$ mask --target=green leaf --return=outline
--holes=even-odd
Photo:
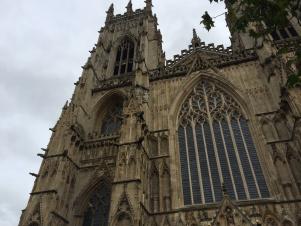
[[[208,13],[206,10],[204,14],[202,17],[202,21],[200,22],[202,25],[203,23],[206,29],[207,30],[209,31],[213,26],[214,28],[214,22],[212,18]]]
[[[288,77],[287,82],[287,84],[286,84],[288,88],[292,88],[299,84],[300,86],[301,82],[301,78],[299,73],[299,75],[297,74],[292,74]]]

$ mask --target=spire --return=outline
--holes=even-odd
[[[197,34],[195,29],[193,29],[193,37],[191,41],[193,48],[196,48],[200,46],[201,45],[201,41]]]
[[[152,4],[152,0],[145,0],[146,6],[145,8],[147,13],[150,14],[152,13],[152,9],[153,5]]]
[[[132,4],[131,0],[129,0],[127,7],[126,5],[127,13],[129,15],[131,15],[133,12]]]
[[[107,12],[105,13],[107,13],[106,22],[109,22],[114,16],[114,4],[112,3],[109,8]]]

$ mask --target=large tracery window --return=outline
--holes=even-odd
[[[265,198],[269,198],[269,192],[261,167],[249,128],[248,122],[243,115],[240,106],[228,95],[212,82],[205,81],[201,81],[193,90],[182,106],[179,117],[180,123],[178,130],[178,136],[184,204],[187,205],[218,202],[222,200],[222,184],[224,184],[230,197],[236,200],[243,200]]]
[[[134,48],[135,50],[134,44],[132,41],[127,38],[123,40],[118,48],[116,58],[114,69],[114,76],[118,76],[130,73],[133,69],[134,59]]]
[[[88,204],[88,207],[85,213],[84,218],[83,226],[107,226],[108,224],[109,212],[110,206],[111,190],[109,186],[105,183],[103,182],[98,185],[98,186],[91,197]]]
[[[117,102],[119,103],[115,103],[113,107],[109,109],[109,110],[106,114],[102,122],[101,130],[101,134],[106,136],[109,135],[114,135],[118,133],[122,123],[122,111],[123,103],[121,102]]]

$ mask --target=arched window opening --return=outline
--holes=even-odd
[[[118,76],[127,74],[132,72],[133,71],[134,57],[134,51],[135,47],[133,42],[127,38],[123,40],[118,48],[116,58],[114,69],[114,76]]]
[[[111,190],[109,186],[106,183],[102,182],[102,183],[98,185],[96,189],[92,195],[89,200],[88,206],[84,216],[83,226],[107,226],[108,224],[109,213],[110,205]]]
[[[285,226],[293,226],[293,223],[291,221],[287,220],[285,220],[282,225]]]
[[[39,226],[39,224],[35,222],[34,222],[30,224],[28,225],[30,226]]]
[[[159,184],[159,176],[158,172],[155,167],[154,165],[151,173],[150,182],[150,190],[151,208],[153,212],[158,212],[159,210],[159,204],[160,206],[159,199],[160,201],[159,194],[160,189]]]
[[[224,183],[226,190],[231,198],[237,200],[242,200],[264,198],[269,198],[269,193],[268,188],[264,177],[253,140],[249,128],[248,122],[244,117],[240,107],[233,98],[228,95],[213,83],[206,81],[201,81],[193,90],[182,106],[179,117],[180,124],[178,130],[178,136],[184,205],[218,202],[222,200],[222,184]]]
[[[114,135],[118,133],[122,123],[122,115],[123,103],[120,101],[113,105],[113,107],[109,108],[103,119],[101,129],[101,134],[106,136],[110,135]]]
[[[128,214],[124,213],[120,214],[122,215],[118,215],[120,216],[118,217],[116,225],[119,226],[132,226],[133,224],[131,218]]]

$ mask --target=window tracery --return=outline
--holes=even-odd
[[[105,183],[103,182],[99,184],[97,188],[92,195],[89,201],[88,207],[84,215],[84,217],[83,226],[106,226],[108,225],[108,221],[110,205],[111,190],[109,186]]]
[[[133,71],[134,57],[134,53],[135,47],[133,42],[127,38],[123,40],[118,48],[116,58],[114,69],[114,76],[118,76],[122,75],[127,74]]]
[[[122,112],[123,106],[122,102],[118,102],[111,108],[109,110],[106,114],[103,120],[101,128],[101,134],[106,136],[108,135],[112,135],[118,133],[122,123]]]
[[[213,83],[208,81],[201,81],[193,90],[190,95],[183,104],[179,116],[179,122],[178,135],[184,203],[186,205],[218,202],[222,200],[222,184],[224,184],[230,197],[237,200],[265,198],[269,197],[269,192],[264,178],[255,147],[247,121],[244,117],[240,107],[236,101]]]

